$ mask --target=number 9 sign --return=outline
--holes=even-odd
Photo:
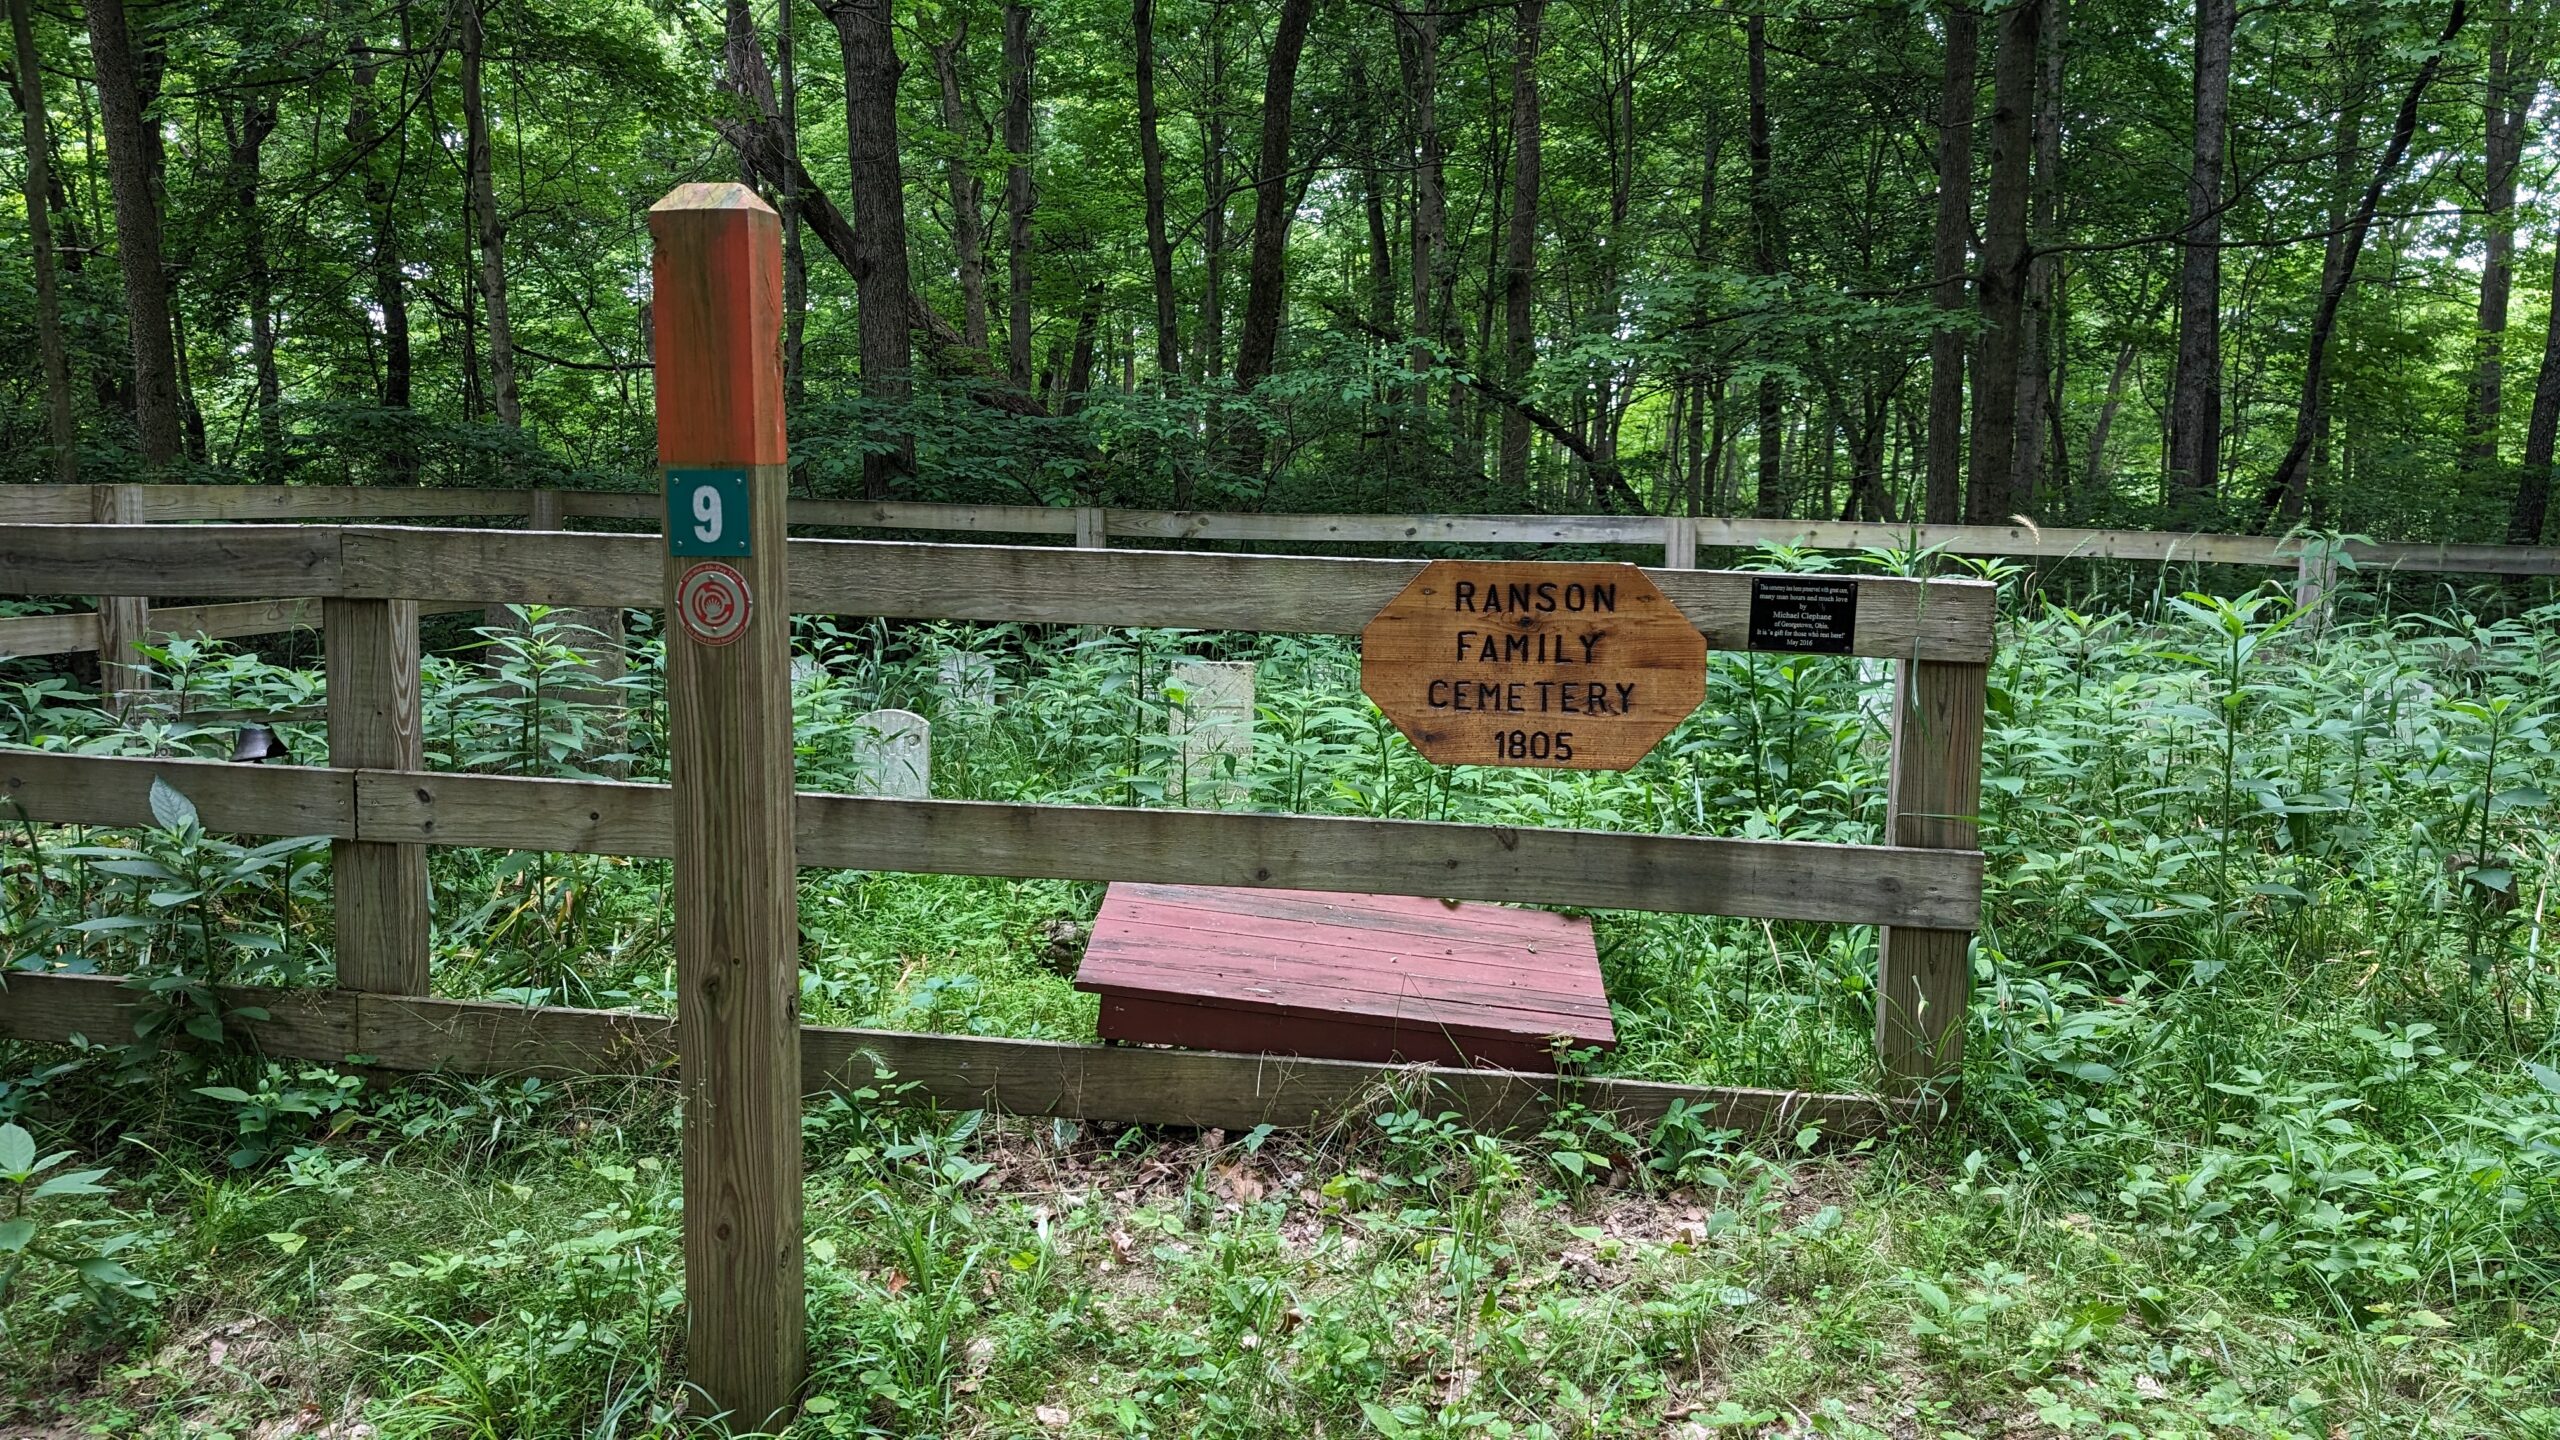
[[[747,472],[743,469],[669,469],[665,473],[668,553],[675,556],[750,556],[752,529]]]

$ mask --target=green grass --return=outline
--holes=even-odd
[[[1992,684],[1984,820],[1989,889],[1959,1124],[1843,1155],[1807,1135],[1740,1141],[1682,1118],[1637,1137],[1585,1118],[1499,1143],[1442,1122],[1427,1093],[1390,1095],[1328,1135],[1207,1135],[936,1114],[891,1091],[811,1109],[808,1148],[813,1380],[800,1435],[2547,1435],[2560,1432],[2560,970],[2543,935],[2552,862],[2554,614],[2374,613],[2365,597],[2319,634],[2268,597],[2136,596],[2074,609],[2010,595]],[[28,1426],[243,1436],[295,1414],[399,1436],[660,1434],[701,1409],[682,1389],[673,1111],[664,1091],[628,1082],[418,1081],[373,1093],[171,1034],[146,1052],[0,1049],[0,1111],[113,1190],[28,1201],[46,1248],[119,1264],[132,1285],[31,1262],[0,1301],[0,1405]],[[893,704],[934,715],[937,794],[1155,806],[1210,792],[1165,739],[1164,669],[1178,653],[1260,659],[1262,719],[1239,804],[1298,811],[1846,840],[1876,838],[1886,755],[1875,678],[1840,660],[1714,655],[1707,705],[1637,769],[1618,776],[1433,769],[1359,700],[1347,644],[1299,638],[812,626],[826,669],[799,686],[802,783],[846,784],[859,712]],[[6,960],[168,976],[311,980],[326,972],[327,870],[313,850],[241,851],[179,826],[156,832],[16,830],[0,857]],[[1597,1069],[1667,1080],[1855,1088],[1871,1083],[1872,931],[1614,912],[1595,917],[1623,1043]],[[1083,1039],[1094,1009],[1064,978],[1099,886],[834,872],[803,877],[803,999],[813,1021]],[[438,851],[438,986],[444,993],[662,1009],[671,1002],[663,864]],[[541,623],[484,670],[441,663],[429,689],[430,743],[478,768],[564,774],[620,748],[648,775],[659,716],[643,662],[622,734],[565,698],[575,662]],[[66,691],[1,683],[0,725],[24,742],[126,753],[206,752],[228,732],[114,731]],[[199,706],[230,707],[307,694],[309,677],[210,647],[171,657]],[[1006,688],[992,710],[946,706],[932,674],[951,647],[997,654]]]

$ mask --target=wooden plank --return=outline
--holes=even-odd
[[[95,612],[0,618],[0,659],[71,653],[94,653],[99,646],[100,620]]]
[[[109,711],[121,715],[131,694],[151,688],[154,675],[136,648],[148,642],[149,608],[147,576],[133,572],[100,579],[96,601],[100,687]],[[124,526],[140,522],[140,486],[104,484],[92,487],[92,520],[100,526]],[[130,584],[138,588],[117,590],[118,584]]]
[[[789,521],[795,526],[938,530],[952,532],[1073,536],[1076,532],[1076,515],[1072,509],[1025,505],[958,505],[917,502],[796,499],[789,503]]]
[[[203,827],[212,832],[265,836],[321,836],[350,839],[355,835],[354,772],[290,766],[245,765],[208,761],[74,755],[0,748],[0,809],[41,823],[144,827],[156,824],[148,803],[152,779],[163,778],[196,806]]]
[[[1668,516],[1665,521],[1663,568],[1669,570],[1692,570],[1697,568],[1697,522],[1693,516]]]
[[[357,518],[482,518],[524,514],[529,507],[531,491],[523,489],[443,489],[336,486],[258,485],[138,485],[138,520],[148,524],[193,521],[264,521]]]
[[[746,1429],[778,1428],[806,1375],[797,904],[793,843],[793,724],[786,512],[788,473],[782,370],[782,249],[778,215],[744,185],[683,184],[652,207],[656,414],[660,466],[743,470],[743,517],[716,505],[710,538],[743,537],[715,563],[676,554],[674,519],[662,534],[663,608],[668,612],[666,684],[675,845],[673,914],[678,1046],[682,1055],[684,1232],[689,1378]],[[735,581],[735,629],[691,621],[679,597],[696,569]]]
[[[1976,854],[1987,666],[1923,662],[1898,666],[1886,837],[1898,844]],[[1970,981],[1970,933],[1977,921],[1954,927],[1886,927],[1880,935],[1876,1041],[1886,1089],[1907,1096],[1951,1084],[1960,1077]]]
[[[947,1108],[1245,1131],[1260,1123],[1296,1129],[1368,1113],[1400,1094],[1488,1133],[1535,1133],[1560,1101],[1583,1104],[1643,1134],[1676,1102],[1706,1110],[1705,1123],[1751,1133],[1789,1134],[1809,1124],[1842,1141],[1884,1135],[1914,1118],[1910,1103],[1855,1095],[1689,1086],[1634,1080],[1408,1067],[1211,1052],[1134,1049],[1045,1041],[806,1027],[801,1032],[802,1089],[810,1096],[868,1086],[891,1074]],[[298,1016],[290,1026],[251,1022],[251,1038],[268,1054],[334,1064],[357,1054],[385,1070],[494,1074],[664,1074],[676,1065],[672,1021],[662,1016],[359,994],[228,990],[226,1001]],[[0,973],[0,1038],[35,1043],[125,1035],[136,999],[115,977]]]
[[[2362,569],[2481,574],[2534,575],[2560,574],[2560,547],[2404,542],[2350,542],[2342,548]]]
[[[1640,568],[1629,564],[1442,560],[1432,562],[1362,629],[1359,647],[1362,690],[1421,754],[1438,765],[1466,764],[1623,771],[1638,764],[1704,701],[1707,646],[1688,619]]]
[[[1354,635],[1419,573],[1424,562],[862,541],[791,541],[791,603],[795,613]],[[646,609],[658,604],[646,537],[498,531],[401,531],[350,527],[343,531],[346,593]],[[1854,655],[1981,660],[1992,654],[1994,589],[1987,582],[1840,576],[1858,586]],[[1716,649],[1748,649],[1752,575],[1747,571],[1646,571]]]
[[[29,483],[0,483],[0,524],[75,524],[88,522],[92,515],[92,488],[85,484]]]
[[[326,526],[0,525],[0,595],[95,594],[101,586],[146,584],[157,593],[233,597],[338,594],[340,529]]]
[[[1124,1044],[1177,1044],[1186,1049],[1259,1053],[1289,1059],[1312,1057],[1386,1065],[1407,1064],[1487,1068],[1511,1071],[1554,1070],[1556,1047],[1583,1048],[1568,1037],[1543,1037],[1348,1015],[1313,1015],[1300,1011],[1232,1008],[1222,1003],[1191,1003],[1176,995],[1140,995],[1105,992],[1099,998],[1096,1028],[1101,1039]]]
[[[2018,525],[1897,525],[1880,523],[1701,517],[1696,522],[1701,545],[1735,548],[1774,546],[1838,550],[1873,548],[1901,551],[1939,549],[1958,554],[2065,559],[2107,559],[2177,563],[2225,563],[2260,566],[2291,566],[2297,546],[2282,537],[2099,530]]]
[[[418,609],[415,600],[329,599],[325,601],[327,711],[330,758],[337,768],[424,769]],[[340,838],[331,845],[337,925],[337,983],[341,988],[392,994],[427,994],[430,988],[430,924],[426,848],[421,844],[388,844]]]
[[[1663,522],[1659,517],[1633,516],[1255,514],[1122,510],[1108,511],[1108,533],[1114,536],[1268,542],[1616,544],[1658,546],[1664,542]]]
[[[798,797],[797,855],[804,867],[1338,891],[1848,923],[1972,927],[1978,918],[1981,859],[1973,852],[1326,817],[885,799],[804,793]],[[449,774],[366,774],[357,782],[360,823],[366,839],[662,857],[672,852],[665,787]]]

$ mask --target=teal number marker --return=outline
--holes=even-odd
[[[669,554],[681,557],[743,557],[751,555],[751,514],[747,471],[742,468],[696,469],[669,469],[664,473],[667,510],[666,532]]]

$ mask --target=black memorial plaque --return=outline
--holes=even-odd
[[[1843,655],[1854,650],[1858,588],[1855,580],[1809,575],[1767,575],[1753,577],[1749,624],[1750,649]]]

